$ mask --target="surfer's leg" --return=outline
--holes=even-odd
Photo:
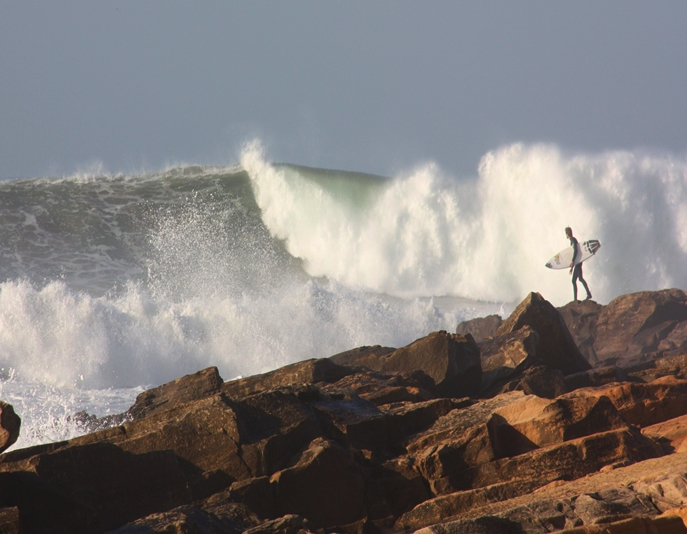
[[[572,281],[573,289],[574,301],[577,301],[577,284],[578,272],[576,268],[574,268],[573,272]]]
[[[592,297],[591,293],[586,282],[583,277],[582,269],[582,265],[580,263],[579,265],[580,269],[579,274],[579,279],[583,286],[586,291],[587,297],[587,299],[591,299]]]

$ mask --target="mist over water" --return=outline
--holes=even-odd
[[[99,415],[124,411],[142,390],[215,364],[225,379],[262,372],[305,358],[324,357],[362,345],[402,346],[437,329],[453,330],[459,321],[492,312],[506,315],[530,291],[537,291],[558,306],[572,297],[568,272],[546,270],[545,261],[568,244],[562,229],[571,225],[580,241],[594,237],[602,242],[602,250],[585,264],[585,275],[597,301],[604,303],[625,292],[687,286],[687,169],[685,159],[618,152],[593,155],[568,155],[552,145],[513,145],[485,154],[474,177],[452,177],[430,162],[390,178],[272,163],[258,141],[245,146],[238,167],[181,167],[144,175],[95,175],[0,182],[0,382],[2,398],[20,408],[24,422],[20,446],[73,436],[81,432],[68,416],[83,409]]]

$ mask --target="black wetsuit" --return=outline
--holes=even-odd
[[[577,302],[577,280],[579,279],[583,285],[585,289],[587,294],[587,298],[590,299],[591,295],[587,284],[583,277],[582,267],[582,263],[579,263],[573,266],[572,280],[574,299]],[[573,256],[572,261],[574,265],[574,263],[578,253],[578,242],[576,238],[571,236],[570,241],[571,246],[573,246]]]

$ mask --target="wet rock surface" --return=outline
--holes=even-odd
[[[209,368],[142,393],[127,413],[105,419],[79,414],[93,432],[72,440],[5,452],[0,457],[0,532],[45,533],[306,533],[346,532],[352,534],[421,531],[425,533],[687,533],[687,345],[687,299],[681,290],[626,295],[604,306],[592,302],[572,303],[558,310],[537,293],[530,294],[508,318],[463,323],[456,335],[437,331],[402,348],[362,347],[327,358],[303,361],[260,375],[224,382],[216,368]],[[19,431],[19,417],[4,403],[0,422],[9,448]]]

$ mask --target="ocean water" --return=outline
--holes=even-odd
[[[622,152],[571,155],[552,145],[509,145],[486,154],[472,177],[453,177],[431,161],[389,177],[274,163],[257,140],[246,145],[237,164],[229,167],[183,166],[145,174],[92,174],[0,182],[0,399],[12,404],[23,420],[21,436],[15,448],[73,437],[85,431],[70,417],[82,409],[99,416],[126,411],[140,391],[214,364],[225,380],[262,372],[303,359],[327,356],[362,345],[402,346],[437,329],[453,330],[463,320],[496,312],[505,317],[528,292],[536,290],[558,307],[573,297],[567,271],[550,271],[543,264],[568,244],[563,229],[570,225],[580,241],[596,237],[603,244],[599,253],[583,265],[595,300],[604,303],[623,293],[672,287],[687,288],[687,158],[676,156]]]

